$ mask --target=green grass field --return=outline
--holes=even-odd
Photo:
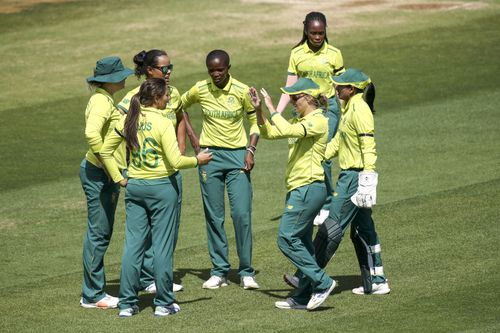
[[[117,332],[148,331],[197,332],[500,332],[500,261],[497,248],[500,241],[500,130],[500,84],[498,56],[500,52],[500,1],[253,1],[193,1],[100,1],[91,0],[36,5],[18,13],[0,13],[0,92],[0,205],[0,332]],[[82,242],[86,224],[86,207],[78,176],[79,164],[87,149],[83,134],[85,106],[90,94],[84,82],[98,58],[118,54],[130,68],[132,56],[142,49],[166,48],[176,66],[171,81],[181,92],[207,76],[203,61],[208,50],[224,48],[232,55],[232,75],[247,84],[269,89],[276,103],[285,78],[290,48],[300,39],[302,21],[307,11],[322,10],[329,20],[328,35],[331,43],[342,50],[346,66],[362,68],[377,83],[376,121],[380,182],[374,217],[382,243],[384,264],[392,289],[390,296],[354,296],[349,290],[361,283],[356,258],[348,236],[326,271],[341,283],[318,312],[275,310],[274,302],[287,296],[291,291],[281,280],[282,273],[294,269],[277,248],[275,238],[285,196],[284,178],[286,143],[261,140],[252,177],[254,186],[254,264],[261,289],[247,292],[238,286],[238,276],[233,270],[228,287],[215,291],[200,289],[210,270],[198,180],[195,170],[183,171],[184,185],[181,231],[175,257],[175,281],[181,281],[186,290],[177,295],[182,311],[173,317],[154,318],[151,295],[141,296],[141,313],[128,320],[118,319],[117,310],[87,310],[80,307]],[[106,257],[109,294],[117,295],[124,230],[123,195],[118,208],[114,235]],[[230,252],[233,266],[237,266],[232,225],[228,216],[227,230],[231,240]],[[196,129],[201,127],[196,106],[189,111]],[[133,76],[117,99],[139,83]]]

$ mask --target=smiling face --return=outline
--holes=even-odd
[[[225,61],[219,57],[215,57],[207,61],[207,65],[208,73],[217,87],[222,88],[228,83],[229,79],[229,70],[231,66]]]
[[[315,20],[308,23],[306,31],[308,40],[308,45],[314,50],[319,50],[323,44],[325,40],[326,34],[326,28],[324,23],[320,21],[316,20]]]

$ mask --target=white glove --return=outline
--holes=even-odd
[[[376,204],[376,189],[378,182],[378,173],[374,172],[360,172],[358,176],[358,188],[356,193],[351,197],[351,201],[358,207],[363,208],[370,208]]]

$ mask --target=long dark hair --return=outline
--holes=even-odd
[[[363,92],[363,98],[370,108],[372,113],[374,114],[376,111],[374,105],[375,97],[376,93],[375,90],[375,86],[372,81],[365,88]]]
[[[138,122],[141,110],[141,105],[148,107],[153,105],[156,99],[166,94],[168,87],[166,82],[164,79],[156,78],[149,78],[141,84],[139,92],[132,97],[129,109],[125,120],[124,131],[127,147],[131,150],[140,148],[137,136],[138,126]]]
[[[311,12],[306,15],[304,22],[303,20],[303,33],[301,41],[294,46],[293,48],[297,47],[297,46],[301,45],[308,40],[307,33],[307,28],[309,23],[313,21],[319,21],[323,23],[325,27],[325,40],[328,44],[328,39],[326,34],[326,30],[327,24],[326,17],[323,13],[319,12]]]
[[[162,56],[168,56],[164,50],[152,49],[153,50],[146,51],[144,50],[140,52],[133,57],[133,61],[135,64],[135,74],[139,79],[143,75],[147,74],[147,67],[153,67],[157,66],[158,58]]]

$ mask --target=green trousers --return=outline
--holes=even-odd
[[[245,148],[239,149],[229,149],[208,147],[214,156],[209,164],[199,166],[199,176],[206,223],[209,252],[212,264],[211,275],[224,276],[228,274],[230,267],[228,256],[228,241],[224,227],[225,219],[225,208],[224,195],[226,186],[228,195],[235,233],[237,254],[239,258],[239,266],[238,271],[240,276],[250,276],[255,274],[252,265],[252,241],[251,218],[252,192],[250,173],[242,170],[244,166]]]
[[[154,282],[154,276],[153,259],[154,255],[150,235],[146,244],[147,249],[145,253],[143,265],[141,275],[140,281],[141,289],[144,289],[150,285]],[[182,197],[182,176],[180,172],[178,172],[174,175],[176,179],[177,185],[179,190],[178,201],[178,213],[175,226],[174,241],[174,251],[175,251],[179,230],[181,213]]]
[[[106,281],[104,265],[104,256],[108,247],[113,231],[114,217],[120,190],[119,186],[110,181],[103,169],[97,167],[84,159],[80,166],[80,178],[83,190],[86,196],[88,215],[87,220],[87,228],[83,244],[83,280],[82,295],[85,300],[90,303],[95,303],[105,297],[105,291]]]
[[[173,256],[176,225],[178,214],[178,199],[179,191],[175,176],[154,180],[148,180],[130,179],[126,188],[125,200],[126,212],[125,239],[120,280],[119,303],[120,309],[125,309],[137,304],[138,300],[138,292],[141,288],[140,283],[140,276],[147,244],[150,236],[153,250],[153,259],[154,281],[156,285],[157,292],[153,302],[157,306],[168,306],[176,300],[172,289],[173,283]]]
[[[297,268],[301,273],[299,283],[299,288],[297,288],[293,297],[299,304],[305,304],[309,301],[311,294],[329,288],[333,282],[332,280],[316,262],[314,255],[314,248],[312,240],[313,228],[313,220],[321,208],[326,196],[326,187],[324,183],[320,182],[314,182],[314,183],[297,188],[291,191],[287,194],[284,212],[281,219],[278,232],[277,243],[279,248],[282,252]]]
[[[323,111],[328,120],[328,135],[327,142],[329,142],[335,135],[337,131],[339,122],[340,114],[340,108],[337,100],[335,96],[328,99],[328,109]],[[328,160],[323,162],[323,166],[325,175],[325,183],[327,191],[327,197],[322,207],[323,210],[329,210],[333,197],[334,190],[333,189],[332,164],[332,160]]]
[[[331,204],[329,217],[339,222],[344,233],[351,224],[351,239],[355,248],[364,284],[366,290],[371,290],[372,283],[384,283],[386,279],[384,274],[380,249],[380,244],[372,216],[372,210],[367,208],[360,208],[354,205],[350,199],[353,194],[357,191],[358,185],[358,171],[341,171],[336,185],[334,197]]]

